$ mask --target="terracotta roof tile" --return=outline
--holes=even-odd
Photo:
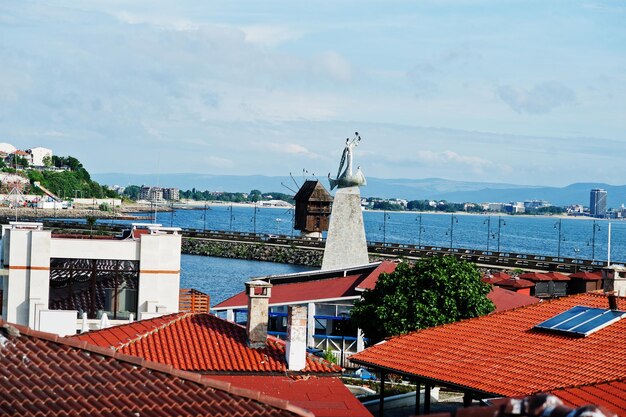
[[[624,350],[626,343],[626,320],[621,320],[584,338],[573,337],[534,330],[534,326],[577,305],[604,308],[608,307],[607,296],[587,293],[536,304],[516,309],[415,332],[396,337],[351,356],[350,360],[356,363],[385,368],[394,372],[408,374],[470,389],[490,395],[511,396],[527,395],[541,391],[553,390],[565,386],[574,386],[613,380],[626,377]]]
[[[279,372],[284,373],[287,369],[285,357],[285,342],[268,336],[266,348],[260,349],[253,349],[247,346],[245,328],[212,315],[201,313],[177,313],[169,315],[73,336],[73,338],[104,347],[112,347],[117,351],[125,354],[142,357],[148,360],[165,364],[181,370],[216,373],[223,372]],[[341,368],[316,356],[308,355],[305,373],[341,373]]]
[[[601,405],[618,415],[626,416],[626,379],[622,379],[594,384],[558,389],[550,392],[559,397],[568,406],[578,407],[590,404],[594,404]]]
[[[251,389],[260,389],[264,394],[276,397],[289,398],[290,402],[311,411],[318,417],[340,417],[344,416],[359,417],[371,417],[371,415],[355,396],[348,391],[340,379],[332,377],[319,377],[293,378],[282,376],[271,376],[265,377],[253,376],[211,375],[212,378],[230,382],[235,386]]]
[[[167,372],[147,361],[143,367],[126,361],[126,357],[109,349],[79,348],[53,336],[0,321],[0,356],[1,360],[0,373],[0,414],[7,416],[37,415],[54,417],[59,416],[125,416],[132,415],[171,416],[191,415],[198,416],[313,416],[309,412],[291,403],[273,398],[255,391],[240,389],[235,393],[228,391],[229,385],[183,371]],[[12,330],[19,329],[19,334]]]

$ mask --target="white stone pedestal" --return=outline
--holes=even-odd
[[[361,205],[360,190],[357,186],[338,189],[334,198],[325,248],[321,270],[338,269],[368,264],[369,262]]]

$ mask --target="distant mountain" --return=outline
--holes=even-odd
[[[499,183],[490,183],[455,181],[437,178],[419,179],[383,179],[369,177],[367,186],[362,188],[362,195],[366,197],[399,198],[414,200],[429,199],[456,202],[503,202],[533,200],[546,200],[553,204],[562,206],[573,204],[589,205],[589,193],[592,188],[603,188],[607,190],[609,207],[617,207],[626,202],[626,185],[616,186],[600,183],[577,183],[562,187],[548,187]],[[288,187],[293,190],[298,190],[294,180],[299,186],[305,179],[301,177],[252,175],[248,176],[193,174],[189,173],[171,174],[141,174],[101,173],[92,174],[92,178],[103,184],[126,186],[131,184],[138,185],[158,185],[168,187],[177,187],[184,190],[194,188],[201,190],[240,192],[248,192],[253,189],[258,189],[264,192],[289,192]],[[328,189],[328,181],[322,177],[322,181]]]

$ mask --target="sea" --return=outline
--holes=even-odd
[[[608,260],[608,239],[609,223],[611,227],[610,262],[626,263],[626,222],[622,221],[576,217],[501,215],[453,214],[371,211],[363,211],[366,239],[371,242],[395,243],[496,251],[507,252],[585,259]],[[292,229],[294,210],[283,208],[262,208],[240,205],[214,205],[193,209],[177,209],[172,212],[156,212],[156,222],[163,225],[208,230],[251,232],[276,235],[297,236],[299,232]],[[307,267],[265,262],[187,255],[183,255],[181,263],[181,287],[194,288],[211,295],[211,304],[214,305],[244,289],[243,283],[253,277],[304,271],[313,269]],[[129,223],[132,221],[116,221],[113,223]],[[109,220],[98,220],[98,223],[105,223]]]

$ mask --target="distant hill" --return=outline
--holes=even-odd
[[[368,177],[368,185],[362,188],[362,195],[366,197],[399,198],[410,200],[420,200],[424,199],[445,200],[452,202],[500,202],[521,201],[537,199],[548,201],[553,204],[562,206],[573,204],[589,205],[589,191],[593,188],[605,188],[608,193],[608,203],[610,207],[617,207],[626,202],[626,185],[616,186],[600,183],[577,183],[562,187],[548,187],[499,183],[490,183],[455,181],[437,178],[417,179],[385,179]],[[248,192],[253,189],[258,189],[264,192],[289,192],[281,183],[292,189],[298,189],[289,176],[267,176],[257,175],[245,176],[194,174],[190,173],[170,174],[141,174],[101,173],[92,175],[98,182],[110,185],[157,185],[169,187],[177,187],[184,190],[194,188],[201,190],[239,192]],[[299,184],[303,184],[304,178],[300,176],[294,179]],[[327,179],[321,178],[322,182],[328,188]]]

